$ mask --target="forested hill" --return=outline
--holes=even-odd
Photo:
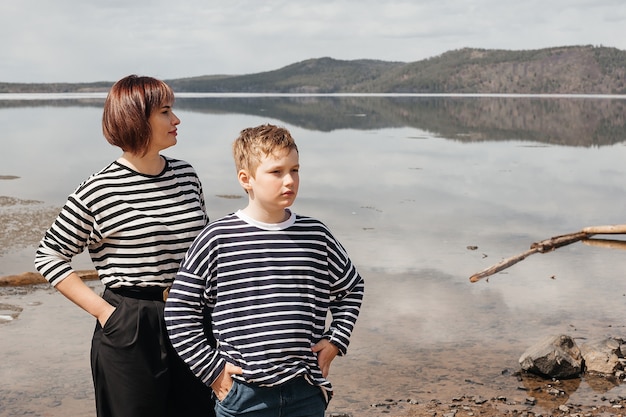
[[[239,92],[262,93],[462,93],[517,94],[626,94],[626,52],[615,48],[588,46],[570,46],[522,51],[475,49],[468,48],[446,52],[439,56],[415,62],[391,62],[372,60],[339,60],[331,58],[320,58],[303,61],[272,71],[243,75],[210,75],[170,80],[165,80],[178,92]],[[112,82],[69,84],[20,84],[0,82],[0,93],[107,91]]]

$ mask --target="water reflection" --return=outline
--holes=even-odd
[[[439,136],[464,142],[515,140],[567,146],[604,146],[626,141],[626,100],[601,98],[507,97],[339,97],[279,97],[246,97],[177,98],[177,108],[195,112],[213,114],[242,114],[278,119],[285,123],[311,130],[326,132],[341,129],[373,130],[387,128],[410,127],[426,131]],[[52,100],[24,100],[0,101],[0,108],[43,106],[93,106],[101,108],[103,100],[95,98],[82,99]]]
[[[529,374],[521,374],[520,378],[527,393],[529,398],[527,400],[529,404],[535,404],[547,410],[556,409],[561,405],[566,404],[570,397],[580,386],[581,382],[581,378],[576,378],[564,380],[548,380]]]
[[[590,388],[592,392],[601,396],[607,393],[620,385],[620,381],[613,376],[593,375],[586,374],[581,378],[576,378],[561,380],[553,380],[545,379],[531,374],[521,373],[519,377],[528,396],[527,401],[530,404],[534,404],[546,410],[551,410],[567,403],[573,397],[577,396],[577,391],[581,386],[584,380],[585,386]]]

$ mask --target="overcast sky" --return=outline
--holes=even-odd
[[[2,40],[0,63],[0,82],[74,82],[113,81],[132,73],[167,79],[216,74],[247,74],[273,70],[310,58],[329,57],[345,60],[368,58],[390,61],[413,62],[465,47],[517,50],[569,45],[600,45],[626,49],[626,2],[622,0],[358,0],[117,0],[17,0],[0,2],[0,33]]]

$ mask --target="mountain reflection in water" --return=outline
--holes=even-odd
[[[620,98],[577,97],[572,98],[531,96],[476,97],[472,96],[439,97],[389,96],[338,96],[299,96],[205,97],[177,98],[176,108],[188,111],[212,114],[232,114],[253,115],[277,119],[289,124],[311,130],[326,132],[342,129],[370,130],[386,128],[409,127],[420,129],[445,138],[468,142],[507,140],[516,140],[566,146],[601,146],[615,144],[626,140],[626,99]],[[24,100],[0,101],[0,108],[43,106],[102,106],[103,99],[86,98],[59,100]]]

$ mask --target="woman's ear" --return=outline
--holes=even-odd
[[[253,179],[246,170],[242,169],[238,171],[238,180],[240,184],[247,193],[252,187],[250,183],[251,180]]]

